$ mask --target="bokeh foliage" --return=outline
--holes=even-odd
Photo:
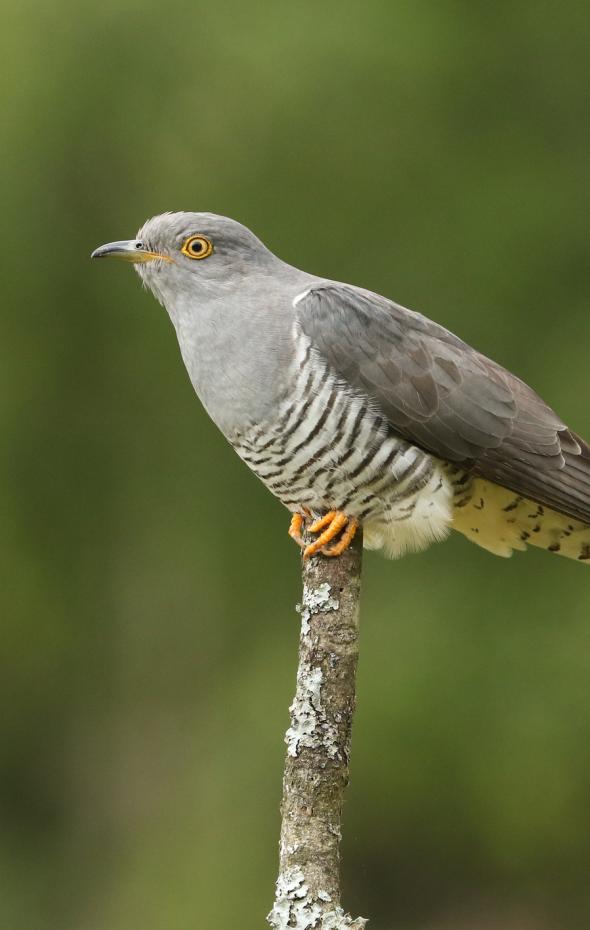
[[[430,0],[301,3],[106,1],[2,2],[2,11],[2,364],[0,369],[2,562],[0,925],[11,930],[104,930],[260,927],[272,900],[286,709],[293,690],[297,635],[298,559],[286,535],[286,514],[231,452],[194,399],[166,316],[127,268],[89,264],[89,251],[103,241],[131,236],[147,216],[169,209],[208,209],[246,221],[282,257],[309,270],[376,289],[437,319],[532,383],[580,433],[589,435],[590,275],[588,271],[590,7],[576,2]],[[457,538],[395,565],[370,555],[365,567],[359,702],[344,848],[347,907],[372,916],[376,930],[586,928],[590,911],[590,573],[582,566],[534,551],[505,562]]]

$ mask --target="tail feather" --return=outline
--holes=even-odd
[[[464,497],[454,505],[452,528],[463,534],[471,541],[500,556],[509,557],[514,550],[525,550],[530,544],[590,565],[590,524],[579,521],[521,496],[485,479],[476,478],[472,481],[469,499]]]

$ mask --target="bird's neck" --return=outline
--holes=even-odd
[[[176,304],[170,315],[176,330],[182,357],[194,388],[210,416],[229,439],[252,424],[267,421],[291,371],[293,362],[293,329],[294,317],[292,299],[300,283],[302,288],[309,285],[308,277],[288,288],[275,289],[270,279],[257,276],[260,280],[244,279],[237,288],[204,295],[187,295]]]

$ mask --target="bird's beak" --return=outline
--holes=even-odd
[[[94,250],[91,255],[92,259],[108,257],[133,263],[144,263],[156,260],[173,261],[171,257],[145,249],[141,240],[136,239],[111,242],[101,246]]]

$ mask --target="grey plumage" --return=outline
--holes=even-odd
[[[134,261],[141,278],[166,308],[172,320],[189,376],[206,409],[244,460],[291,511],[342,511],[364,523],[366,543],[396,555],[443,537],[452,526],[483,546],[505,556],[528,541],[585,561],[590,559],[590,450],[526,384],[439,325],[376,294],[301,272],[275,257],[249,230],[232,220],[210,214],[175,213],[148,220],[134,241],[102,247],[94,255],[117,254]],[[211,253],[201,261],[185,249],[196,236],[211,244]]]
[[[367,392],[378,404],[396,432],[440,458],[465,466],[469,471],[576,518],[590,522],[590,450],[526,384],[435,323],[392,302],[358,289],[331,283],[314,287],[296,304],[300,325],[320,354],[330,363],[346,382]]]

